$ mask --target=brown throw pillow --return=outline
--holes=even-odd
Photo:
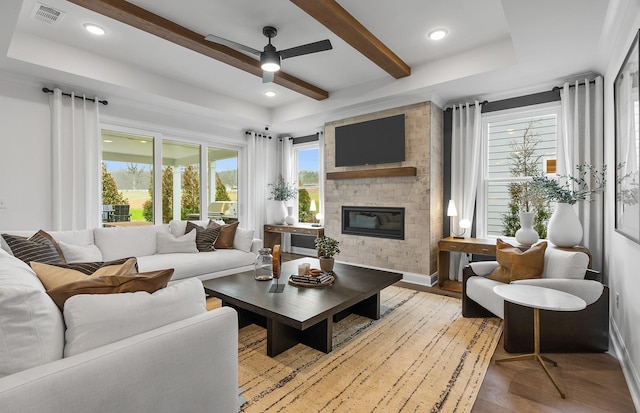
[[[233,249],[233,243],[235,236],[236,230],[238,226],[239,222],[227,225],[222,226],[212,221],[208,224],[208,228],[212,228],[220,227],[220,234],[217,239],[214,245],[215,249]]]
[[[497,238],[496,245],[497,249],[496,254],[496,258],[500,266],[491,273],[488,278],[497,281],[507,283],[517,280],[525,279],[540,278],[544,267],[544,256],[547,245],[546,241],[534,245],[524,252],[517,248]]]
[[[42,229],[29,238],[6,234],[2,234],[2,236],[11,250],[14,256],[19,259],[28,264],[33,261],[55,264],[65,262],[59,246],[52,236],[44,231]]]
[[[46,291],[60,309],[62,310],[67,299],[75,295],[82,294],[108,294],[144,291],[152,293],[166,286],[174,272],[173,268],[169,269],[161,270],[131,275],[107,275],[73,282],[56,287]]]
[[[85,280],[91,277],[97,277],[105,275],[127,275],[136,273],[136,258],[131,258],[121,264],[111,265],[103,265],[90,275],[78,270],[49,264],[40,263],[33,261],[30,265],[42,283],[44,287],[48,290],[73,282]]]
[[[200,252],[204,252],[215,251],[214,245],[218,238],[220,234],[222,226],[214,227],[210,225],[206,228],[202,227],[189,221],[188,220],[186,227],[185,235],[195,229],[196,231],[196,247]]]

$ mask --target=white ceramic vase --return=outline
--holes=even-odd
[[[286,224],[291,225],[297,224],[296,223],[296,218],[293,214],[293,206],[288,206],[286,207],[287,211],[287,215],[285,219]]]
[[[274,223],[280,225],[285,224],[285,220],[287,216],[287,209],[285,205],[284,201],[273,201],[272,208],[272,219]]]
[[[552,244],[561,247],[573,247],[577,245],[581,242],[583,234],[583,228],[572,205],[565,203],[557,203],[556,208],[548,223],[547,232],[547,237]]]
[[[516,231],[515,236],[517,242],[525,246],[529,246],[537,242],[539,238],[539,234],[533,228],[534,216],[534,212],[520,212],[519,214],[520,224],[521,228]]]

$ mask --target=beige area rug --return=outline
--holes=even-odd
[[[334,325],[334,350],[326,354],[300,344],[274,358],[266,357],[266,331],[254,325],[247,326],[239,331],[239,385],[241,389],[241,412],[470,412],[502,330],[501,319],[466,319],[461,317],[461,303],[458,299],[390,286],[381,292],[381,319],[376,321],[352,315]]]

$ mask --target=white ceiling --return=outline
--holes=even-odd
[[[328,91],[329,99],[317,101],[274,84],[262,84],[260,78],[63,0],[40,0],[44,4],[66,12],[58,24],[50,25],[30,18],[36,0],[3,0],[0,10],[0,67],[6,71],[24,73],[54,84],[94,93],[113,102],[124,98],[162,106],[169,110],[207,116],[231,128],[261,128],[271,124],[271,133],[300,133],[320,127],[324,122],[390,107],[430,100],[440,105],[467,99],[491,99],[553,86],[591,72],[603,72],[611,39],[617,36],[615,22],[623,12],[617,0],[474,0],[366,0],[338,0],[340,4],[412,68],[411,76],[396,80],[288,0],[180,0],[134,0],[130,2],[203,35],[211,33],[261,50],[268,40],[262,34],[262,26],[273,25],[279,30],[272,42],[279,50],[319,40],[330,39],[334,50],[283,60],[283,71]],[[447,27],[450,36],[438,43],[426,39],[426,33],[436,27]],[[99,38],[90,35],[81,28],[85,22],[97,23],[107,30],[107,34]],[[262,93],[267,89],[277,91],[277,97],[269,98]]]

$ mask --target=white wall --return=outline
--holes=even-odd
[[[0,76],[0,199],[6,203],[6,209],[0,209],[0,230],[6,230],[50,228],[52,223],[51,210],[51,180],[50,176],[51,164],[50,125],[49,98],[40,89],[38,85],[6,76]]]
[[[607,62],[605,74],[605,154],[606,162],[609,166],[608,187],[606,195],[605,226],[605,273],[611,293],[611,327],[614,346],[622,363],[625,374],[636,408],[640,409],[640,381],[638,373],[640,372],[640,274],[638,270],[638,257],[640,257],[640,246],[614,231],[615,197],[614,193],[615,171],[615,154],[614,139],[615,135],[613,95],[613,82],[640,25],[640,10],[637,2],[629,2],[625,21],[619,37],[615,42],[611,57]],[[619,295],[619,305],[616,305],[616,295]]]

